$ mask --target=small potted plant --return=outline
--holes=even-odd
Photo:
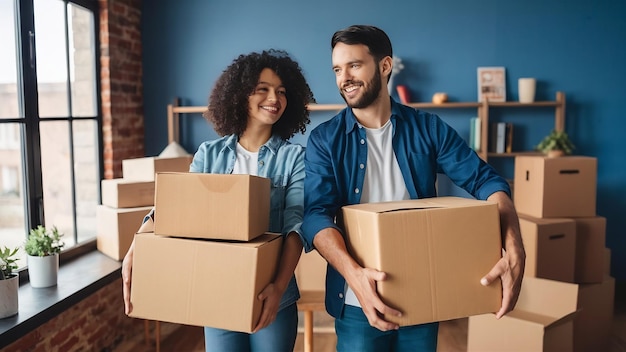
[[[571,154],[575,148],[569,137],[565,131],[559,131],[553,130],[550,134],[543,139],[535,148],[550,157],[556,157]]]
[[[12,316],[18,313],[18,299],[19,277],[13,270],[17,269],[16,258],[18,252],[18,248],[11,249],[7,247],[0,249],[0,319]]]
[[[59,254],[64,246],[64,244],[60,239],[63,235],[55,226],[50,230],[41,225],[37,226],[39,227],[30,230],[29,235],[26,241],[24,248],[27,255],[29,278],[31,287],[36,288],[41,288],[53,286],[57,285],[57,280],[59,264]]]

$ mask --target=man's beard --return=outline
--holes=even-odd
[[[340,89],[340,93],[346,103],[350,108],[361,109],[365,108],[373,104],[378,98],[381,88],[382,88],[380,71],[376,68],[374,76],[368,83],[369,89],[366,90],[364,85],[361,86],[365,89],[360,97],[353,104],[349,103],[344,94],[343,89]],[[344,85],[348,85],[350,83],[356,83],[359,81],[349,81]]]

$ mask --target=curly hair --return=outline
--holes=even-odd
[[[249,105],[248,98],[254,91],[262,70],[268,68],[272,70],[277,74],[286,90],[287,106],[282,116],[272,127],[272,133],[286,140],[299,132],[303,134],[306,130],[306,125],[310,122],[307,104],[315,102],[313,94],[306,80],[298,63],[291,58],[285,51],[271,49],[260,53],[255,52],[239,56],[227,67],[217,80],[209,96],[208,110],[203,115],[208,121],[212,123],[215,130],[221,136],[232,134],[241,135],[246,129],[249,112]]]

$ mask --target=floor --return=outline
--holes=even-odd
[[[189,352],[204,352],[203,333],[202,328],[166,323],[161,323],[161,339],[160,352],[184,351]],[[460,319],[440,323],[438,352],[467,352],[467,335],[468,319]],[[615,295],[616,299],[615,306],[615,312],[608,352],[626,352],[626,285],[616,287]],[[315,329],[314,344],[314,352],[328,352],[335,351],[336,338],[334,333],[332,317],[328,316],[325,312],[316,312],[314,316]],[[115,352],[143,351],[148,352],[156,351],[153,339],[148,345],[142,335],[135,340],[126,342],[117,348]],[[303,342],[302,327],[300,327],[294,352],[303,352]]]

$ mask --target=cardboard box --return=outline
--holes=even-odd
[[[154,206],[154,201],[155,181],[138,181],[121,178],[116,179],[106,179],[101,181],[102,200],[102,204],[114,208],[127,208],[147,206]]]
[[[270,179],[249,175],[216,174],[194,173],[158,173],[156,184],[155,209],[155,234],[168,236],[179,237],[248,241],[268,231],[269,227],[270,203]]]
[[[114,208],[104,205],[98,205],[96,212],[97,230],[96,238],[97,242],[97,249],[104,254],[118,261],[123,259],[127,252],[133,240],[135,234],[140,227],[144,218],[150,211],[153,207],[119,208]]]
[[[352,205],[343,207],[343,219],[348,250],[360,265],[386,272],[389,279],[377,283],[377,291],[385,303],[403,312],[403,317],[384,316],[387,320],[395,322],[403,326],[466,317],[471,315],[497,311],[501,305],[501,286],[499,281],[487,287],[480,285],[480,279],[489,272],[501,257],[501,243],[499,215],[496,203],[456,197],[441,197],[424,199]]]
[[[135,238],[135,249],[132,276],[131,301],[133,305],[132,317],[198,326],[206,326],[249,333],[256,325],[261,314],[262,302],[257,299],[258,294],[273,280],[277,267],[282,246],[282,236],[266,233],[248,242],[234,242],[176,238],[157,236],[153,234],[137,234]]]
[[[578,285],[551,280],[529,277],[525,277],[517,304],[514,310],[497,321],[494,314],[486,314],[470,317],[468,327],[468,351],[518,351],[523,352],[534,351],[559,352],[573,350],[573,319],[577,309]]]
[[[519,216],[520,228],[526,254],[525,276],[535,277],[567,282],[574,282],[575,263],[576,251],[576,225],[573,220],[564,218],[544,219],[532,217],[521,214]]]
[[[604,274],[611,276],[611,249],[609,248],[605,248],[605,252],[604,269]]]
[[[576,224],[576,249],[575,272],[575,282],[580,283],[600,283],[604,281],[604,276],[606,225],[606,218],[597,216],[598,217],[580,218],[573,219]]]
[[[158,157],[146,157],[122,160],[122,172],[123,178],[130,180],[151,181],[155,181],[155,174],[158,172],[188,172],[193,158],[192,156],[182,156],[178,157],[170,157],[166,158]]]
[[[300,291],[325,291],[325,284],[327,264],[326,260],[315,250],[308,253],[303,252],[297,265],[294,272],[296,277],[297,283]]]
[[[538,156],[517,156],[515,160],[514,182],[516,187],[514,201],[517,212],[540,218],[567,217],[590,217],[596,215],[597,159],[592,157],[572,156],[553,158]]]
[[[604,280],[600,283],[594,284],[583,284],[579,285],[578,307],[580,311],[576,316],[574,320],[574,351],[605,351],[609,350],[609,339],[613,322],[615,286],[615,279],[605,274]]]

